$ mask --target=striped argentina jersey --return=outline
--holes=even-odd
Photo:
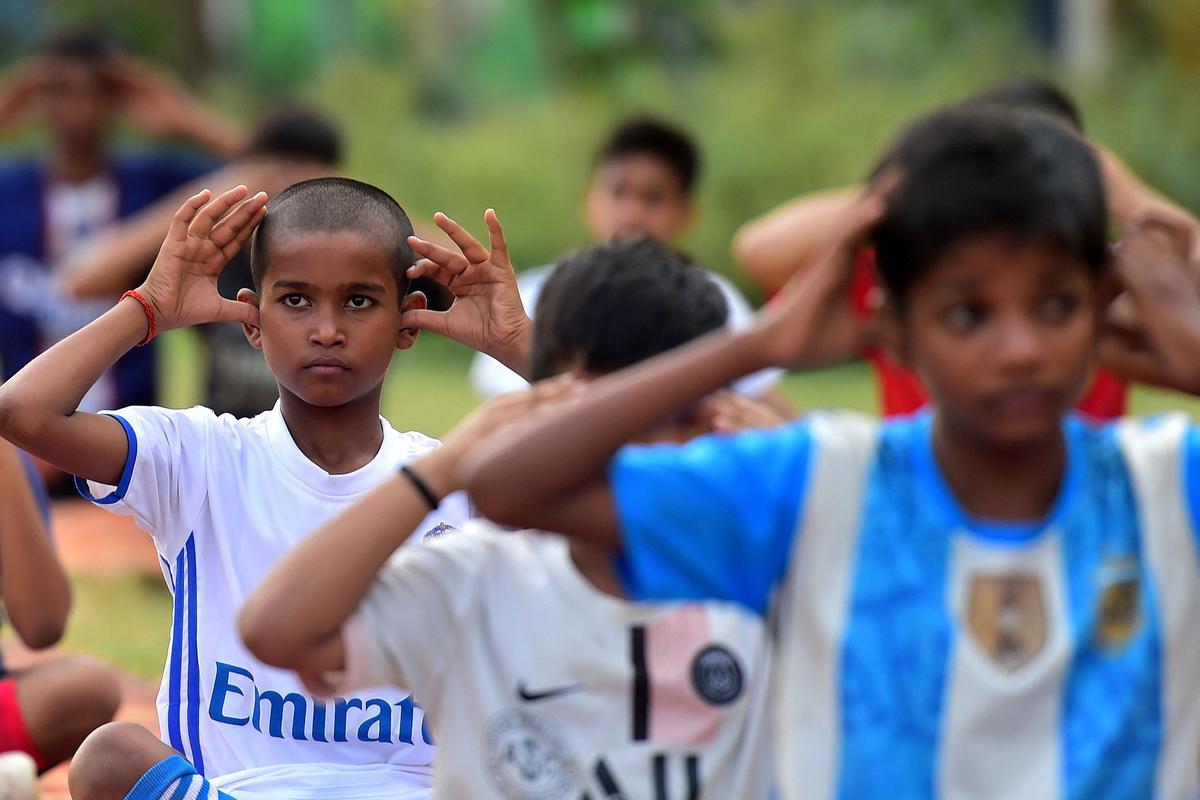
[[[1095,427],[1073,417],[1064,422],[1069,462],[1057,499],[1046,520],[1022,525],[974,519],[957,504],[933,457],[930,414],[881,423],[852,415],[820,415],[778,431],[706,438],[682,447],[627,447],[609,468],[624,544],[618,567],[636,598],[722,598],[773,616],[777,633],[774,701],[779,781],[784,798],[1194,798],[1200,787],[1200,635],[1200,564],[1197,557],[1197,513],[1200,509],[1200,432],[1181,415]]]

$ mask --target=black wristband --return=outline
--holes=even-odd
[[[431,510],[437,510],[441,502],[425,482],[411,469],[406,465],[402,465],[399,470],[410,482],[419,495],[423,498]]]

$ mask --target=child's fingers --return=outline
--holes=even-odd
[[[175,213],[168,231],[167,239],[181,240],[186,238],[189,224],[194,218],[197,212],[210,199],[212,192],[208,189],[204,189],[188,198],[185,202]]]
[[[456,275],[467,269],[470,263],[461,253],[454,252],[442,246],[410,236],[409,244],[416,254],[440,266],[452,270]]]
[[[489,253],[480,242],[476,239],[462,226],[442,212],[437,212],[434,216],[435,223],[449,236],[459,248],[463,255],[472,263],[481,263],[488,259]]]
[[[224,252],[226,247],[237,240],[243,232],[248,237],[257,223],[261,219],[260,212],[264,209],[267,202],[267,195],[263,192],[259,192],[254,195],[242,201],[220,220],[213,229],[210,235],[210,240]]]
[[[263,206],[258,208],[253,217],[239,229],[233,239],[220,248],[223,256],[227,261],[233,258],[242,248],[266,215],[266,208]]]
[[[453,280],[461,273],[441,266],[429,259],[423,258],[406,271],[407,277],[411,280],[426,278],[442,286],[448,287]],[[467,267],[464,263],[463,270]]]
[[[217,314],[213,321],[233,321],[257,327],[259,323],[259,309],[250,303],[226,299],[221,299],[220,303],[217,308]]]
[[[242,184],[229,190],[212,200],[199,211],[188,227],[188,235],[199,237],[207,237],[211,232],[215,224],[235,205],[243,199],[248,191],[247,187]]]
[[[443,336],[447,335],[447,324],[445,312],[438,312],[426,309],[410,309],[402,312],[399,322],[402,329],[427,330]]]
[[[484,218],[489,231],[489,235],[492,252],[492,261],[511,268],[508,250],[502,226],[494,209],[489,208],[485,212]]]

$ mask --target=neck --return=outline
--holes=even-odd
[[[938,414],[933,425],[933,446],[935,457],[948,485],[964,509],[973,516],[987,519],[1024,521],[1041,519],[1048,514],[1058,494],[1066,467],[1066,444],[1060,427],[1047,441],[1033,445],[1008,449],[983,446],[976,440],[960,431]]]
[[[297,446],[307,458],[330,474],[343,474],[355,471],[369,463],[378,453],[383,441],[383,431],[379,419],[380,386],[364,396],[341,406],[331,407],[318,407],[307,403],[282,387],[280,391],[282,415],[290,433]]]
[[[583,577],[597,590],[607,595],[623,599],[627,596],[616,575],[609,552],[571,539],[569,545],[569,552],[572,561]]]
[[[59,147],[54,154],[51,165],[53,176],[57,180],[69,183],[81,182],[101,174],[105,168],[105,155],[102,147],[97,144],[93,146],[72,145]]]

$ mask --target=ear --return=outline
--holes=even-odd
[[[243,323],[243,332],[247,340],[252,347],[258,350],[262,350],[261,335],[261,331],[259,327]],[[247,288],[243,288],[238,291],[236,298],[239,302],[247,303],[261,310],[259,298],[257,294],[252,290]]]
[[[909,370],[913,369],[910,344],[902,313],[891,300],[885,297],[876,312],[878,330],[882,346],[895,362]]]
[[[418,311],[427,309],[428,301],[424,293],[420,291],[412,291],[405,296],[401,304],[401,312]],[[417,339],[419,332],[418,328],[403,328],[398,331],[396,346],[397,350],[405,350],[411,348]]]

